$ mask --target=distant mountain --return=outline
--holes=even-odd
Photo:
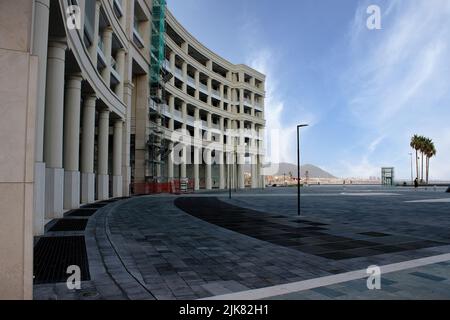
[[[310,164],[306,164],[301,166],[301,171],[300,173],[302,177],[306,177],[306,171],[308,171],[309,178],[315,178],[332,179],[336,178],[331,174],[327,172],[316,166]],[[278,172],[274,175],[281,176],[285,173],[287,177],[291,173],[294,178],[298,177],[297,176],[297,165],[288,163],[281,163],[280,162]],[[250,172],[250,166],[246,166],[245,171]]]

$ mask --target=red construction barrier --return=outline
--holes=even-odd
[[[194,192],[194,184],[195,186],[194,180],[188,179],[177,179],[170,182],[158,183],[154,182],[140,183],[133,183],[133,193],[137,195],[165,194],[175,194],[190,193]]]

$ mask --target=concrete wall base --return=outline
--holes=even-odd
[[[46,168],[45,191],[46,194],[45,217],[49,219],[57,219],[63,217],[63,202],[64,194],[63,196],[64,184],[64,169],[60,168]]]
[[[75,209],[79,208],[80,200],[80,171],[65,171],[64,176],[64,208],[69,210],[70,209]]]
[[[45,196],[45,187],[46,167],[45,163],[35,163],[34,191],[34,205],[33,228],[33,236],[40,236],[44,234],[45,230]]]
[[[98,175],[97,178],[97,196],[98,200],[105,200],[109,199],[109,175]]]
[[[113,176],[113,197],[115,198],[124,196],[123,195],[123,177],[121,176]]]
[[[93,173],[82,173],[81,176],[81,203],[85,204],[92,203],[95,201],[95,174]]]

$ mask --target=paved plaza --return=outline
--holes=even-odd
[[[229,200],[227,192],[213,192],[179,196],[158,195],[129,198],[95,204],[67,214],[65,218],[50,225],[45,236],[37,241],[38,256],[35,260],[35,299],[206,299],[223,296],[232,300],[234,294],[247,292],[249,297],[258,290],[264,290],[263,299],[450,299],[450,262],[445,254],[450,253],[450,194],[445,193],[443,187],[415,190],[408,188],[385,188],[378,186],[315,186],[302,188],[301,217],[297,216],[296,188],[271,188],[259,191],[251,190],[236,192]],[[371,291],[367,289],[365,278],[344,278],[343,275],[375,265],[382,267],[394,264],[404,266],[382,276],[382,290]],[[82,290],[68,290],[64,281],[64,270],[56,270],[69,263],[82,265]],[[45,249],[48,241],[56,241],[69,248],[59,265],[49,268],[45,262],[50,256]],[[300,284],[280,295],[277,287],[294,283]],[[423,261],[428,261],[416,266],[410,261]],[[305,287],[301,285],[312,282],[317,284]],[[319,279],[331,279],[330,284]]]

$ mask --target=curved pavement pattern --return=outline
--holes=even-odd
[[[302,281],[362,269],[374,264],[383,265],[450,252],[449,222],[448,211],[443,204],[409,204],[405,200],[434,198],[429,194],[401,195],[397,196],[357,197],[336,196],[334,191],[322,196],[314,189],[315,197],[305,197],[302,206],[307,218],[297,218],[292,212],[291,202],[295,202],[295,197],[263,197],[259,194],[243,193],[230,201],[224,194],[177,197],[163,196],[134,198],[115,203],[101,209],[89,220],[85,235],[91,280],[83,283],[81,292],[68,292],[62,284],[36,288],[36,298],[46,298],[50,293],[61,299],[197,299]],[[379,214],[373,215],[378,205]],[[431,215],[441,222],[433,221]],[[398,211],[397,217],[391,214]]]

